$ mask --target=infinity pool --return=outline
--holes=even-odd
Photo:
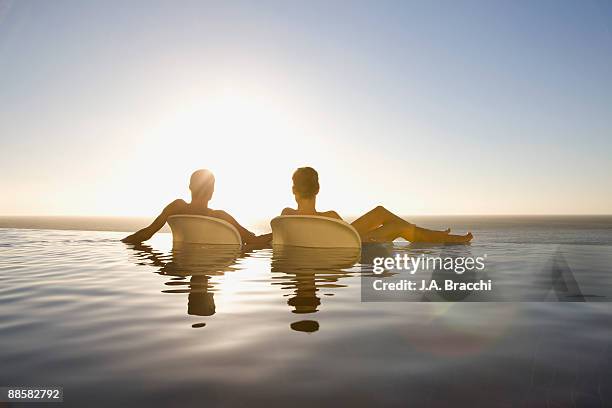
[[[361,284],[371,277],[361,255],[340,252],[322,257],[306,252],[271,249],[249,250],[174,247],[168,234],[161,234],[146,245],[134,247],[117,241],[125,234],[108,232],[0,229],[0,385],[55,385],[64,387],[64,405],[81,406],[125,405],[245,405],[271,403],[298,406],[349,404],[358,406],[381,403],[402,406],[580,406],[610,406],[612,402],[612,305],[603,293],[597,302],[525,301],[485,302],[361,302]],[[511,283],[521,283],[544,250],[532,243],[501,242],[483,230],[469,250],[488,254],[488,274]],[[582,245],[573,241],[571,248],[583,258],[567,258],[586,293],[610,282],[609,245],[605,243]],[[398,243],[381,249],[389,253],[414,249]]]

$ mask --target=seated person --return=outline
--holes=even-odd
[[[360,217],[351,224],[359,234],[363,242],[390,242],[400,237],[411,242],[442,243],[469,243],[473,237],[471,233],[464,235],[450,235],[450,229],[443,231],[435,231],[419,227],[390,212],[382,206],[378,206]],[[297,209],[286,208],[282,211],[282,215],[316,215],[343,220],[335,211],[318,212],[316,208],[316,196],[319,191],[318,173],[311,167],[297,168],[293,175],[293,192],[297,205]]]
[[[177,199],[164,208],[160,215],[147,227],[140,230],[129,236],[121,240],[126,243],[139,243],[147,240],[163,227],[169,217],[173,215],[199,215],[212,217],[221,219],[226,221],[233,225],[239,232],[243,243],[248,244],[263,244],[271,241],[271,234],[257,236],[240,225],[231,215],[224,211],[209,208],[208,204],[212,197],[214,190],[214,186],[215,180],[213,174],[208,170],[202,169],[196,171],[191,175],[189,189],[190,189],[192,198],[190,204],[181,199]]]

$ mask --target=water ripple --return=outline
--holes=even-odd
[[[76,405],[144,404],[151,405],[234,405],[246,398],[265,404],[319,405],[327,398],[340,396],[345,404],[374,404],[443,406],[452,400],[455,405],[538,406],[548,401],[555,405],[610,406],[612,311],[608,303],[373,303],[361,302],[361,280],[369,278],[372,256],[397,253],[438,254],[442,248],[393,245],[365,249],[360,253],[298,249],[243,251],[202,246],[126,245],[119,243],[120,233],[0,229],[0,384],[62,384],[67,400]],[[543,265],[559,247],[521,242],[507,243],[497,239],[476,241],[470,249],[474,253],[488,252],[492,272],[518,290],[526,290],[525,274]],[[579,278],[598,285],[584,287],[586,295],[599,295],[598,286],[610,284],[609,247],[588,245],[564,247],[564,254]],[[500,234],[495,229],[484,235]],[[474,384],[488,385],[475,390]]]

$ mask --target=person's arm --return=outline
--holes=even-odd
[[[269,234],[258,235],[260,236],[255,236],[248,241],[244,241],[248,244],[258,245],[262,245],[269,244],[272,240],[272,233],[267,233]]]
[[[183,200],[177,200],[165,207],[159,216],[148,226],[120,240],[125,243],[131,243],[135,244],[140,243],[149,239],[158,231],[163,227],[167,220],[169,216],[173,214],[174,208]]]
[[[248,230],[238,223],[231,215],[224,211],[219,210],[215,212],[217,216],[233,225],[238,231],[240,235],[243,242],[247,244],[263,244],[269,242],[272,238],[272,233],[259,236]]]

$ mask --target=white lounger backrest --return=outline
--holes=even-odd
[[[168,217],[167,221],[172,231],[173,239],[174,242],[179,242],[205,244],[226,244],[241,245],[242,241],[238,230],[232,225],[224,220],[212,217],[195,215],[175,215]]]
[[[286,245],[307,247],[330,248],[361,248],[361,240],[359,235],[355,229],[349,224],[343,221],[320,216],[290,215],[286,216],[280,216],[272,219],[271,224],[273,235],[273,245]]]

